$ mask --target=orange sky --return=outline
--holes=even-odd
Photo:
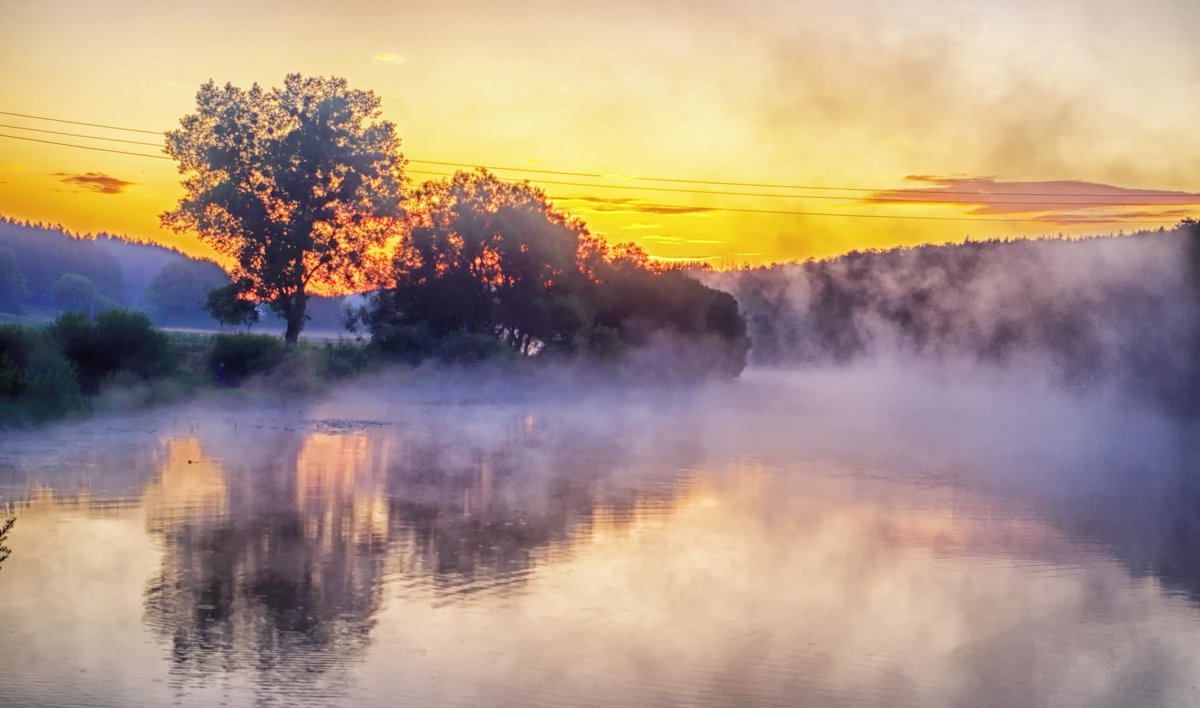
[[[382,97],[386,117],[397,123],[409,158],[613,175],[853,188],[866,191],[799,190],[541,175],[546,190],[612,240],[635,240],[658,258],[706,258],[717,267],[829,255],[852,249],[988,236],[1099,232],[1167,224],[1200,210],[1200,90],[1200,46],[1191,35],[1200,22],[1200,4],[1186,0],[1039,0],[980,3],[947,0],[816,2],[484,2],[429,3],[383,2],[63,2],[6,2],[0,34],[0,111],[159,131],[174,127],[203,81],[278,84],[287,72],[340,75]],[[197,254],[207,252],[194,238],[164,232],[156,218],[179,196],[178,175],[169,161],[0,138],[0,213],[89,231],[106,230],[160,240]],[[35,132],[28,128],[158,143],[157,136],[0,115],[0,134],[156,154],[154,147]],[[751,193],[752,195],[636,190],[632,186]],[[960,221],[829,216],[839,214],[967,219]],[[411,170],[445,171],[444,167],[413,163]]]

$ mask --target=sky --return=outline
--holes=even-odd
[[[195,92],[202,82],[278,85],[287,73],[340,76],[381,96],[385,118],[397,123],[412,179],[422,181],[456,168],[417,160],[512,168],[496,174],[539,184],[563,207],[615,242],[633,240],[659,259],[704,260],[719,268],[835,255],[851,250],[990,237],[1104,233],[1170,225],[1200,209],[1200,42],[1200,4],[1190,0],[900,0],[790,1],[644,0],[414,3],[211,0],[201,3],[0,0],[0,215],[147,238],[202,256],[212,253],[193,236],[165,231],[157,218],[180,198],[179,175],[170,160],[47,144],[43,140],[161,156],[161,136],[28,118],[36,116],[157,132],[173,128],[194,108]]]

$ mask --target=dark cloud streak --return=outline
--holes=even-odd
[[[57,172],[52,175],[60,178],[61,182],[102,194],[111,195],[122,194],[127,187],[137,184],[99,172],[71,173]]]

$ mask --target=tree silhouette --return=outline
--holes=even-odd
[[[435,356],[457,360],[464,349],[484,353],[507,349],[527,355],[586,353],[604,358],[617,357],[625,346],[640,347],[670,341],[704,353],[689,357],[692,365],[677,367],[695,374],[717,373],[735,376],[742,370],[749,341],[734,298],[706,287],[681,270],[657,267],[642,249],[630,243],[610,247],[579,220],[553,208],[542,191],[526,183],[505,182],[483,169],[424,184],[415,194],[410,216],[410,231],[394,257],[393,287],[375,294],[368,308],[361,315],[377,347],[404,358],[430,351]]]
[[[380,101],[373,93],[350,89],[345,79],[288,74],[283,86],[267,90],[255,84],[249,89],[205,83],[197,94],[197,112],[181,118],[181,128],[167,133],[165,152],[177,161],[185,194],[174,209],[160,216],[164,225],[179,232],[195,232],[220,253],[233,259],[240,298],[263,301],[286,322],[285,340],[294,344],[303,326],[310,287],[353,287],[371,255],[380,250],[390,232],[390,220],[400,215],[404,163],[393,123],[380,119]]]
[[[407,322],[424,322],[436,337],[456,332],[501,335],[516,348],[526,350],[534,337],[545,341],[554,337],[544,318],[555,299],[568,296],[575,276],[575,255],[583,225],[552,209],[541,191],[524,183],[506,182],[483,170],[476,172],[459,172],[449,180],[426,183],[417,191],[410,235],[395,256],[395,303]]]

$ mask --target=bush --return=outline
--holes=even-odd
[[[239,333],[235,334],[220,334],[215,337],[212,349],[208,358],[208,370],[218,384],[232,386],[236,386],[251,376],[265,374],[276,368],[285,358],[285,346],[279,338],[267,335]]]
[[[381,325],[373,332],[372,347],[384,358],[415,364],[421,361],[432,351],[434,344],[434,337],[428,325],[424,323],[412,325]]]
[[[165,375],[174,369],[175,363],[167,336],[152,326],[148,317],[144,313],[121,310],[108,310],[91,319],[82,312],[71,312],[60,315],[46,332],[75,367],[80,387],[84,393],[92,395],[98,392],[102,381],[115,371],[128,371],[144,379]]]
[[[447,335],[437,340],[431,355],[441,362],[457,364],[472,364],[494,359],[514,359],[518,354],[501,339],[491,335],[464,332]]]
[[[324,374],[332,378],[343,378],[363,372],[371,365],[373,360],[367,348],[363,345],[350,342],[341,341],[334,343],[325,343],[320,351],[321,359],[321,368]]]
[[[4,422],[25,419],[37,421],[58,417],[82,409],[83,401],[73,367],[40,331],[14,325],[0,325],[0,421]]]

